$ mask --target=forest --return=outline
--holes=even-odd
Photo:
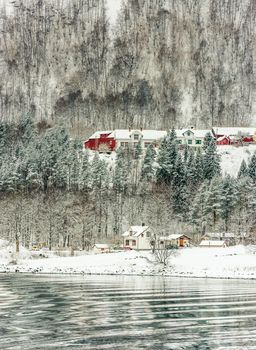
[[[64,125],[74,134],[85,137],[97,129],[109,129],[133,127],[164,129],[183,126],[210,127],[214,125],[233,126],[248,126],[255,121],[255,81],[254,70],[255,62],[256,2],[251,0],[128,0],[123,3],[115,25],[110,25],[106,0],[13,0],[9,11],[3,5],[0,12],[0,115],[2,121],[15,122],[25,115],[29,115],[37,122]]]
[[[205,232],[235,232],[238,238],[245,233],[253,236],[256,225],[256,152],[247,164],[243,160],[237,178],[221,175],[220,161],[215,142],[209,134],[205,138],[203,148],[195,150],[191,147],[180,148],[177,143],[174,129],[163,139],[159,149],[150,146],[143,152],[140,141],[134,149],[117,149],[115,161],[111,163],[109,156],[83,150],[81,140],[71,137],[66,127],[60,126],[50,127],[39,122],[35,123],[31,117],[22,117],[18,123],[0,122],[0,227],[1,237],[13,241],[19,239],[22,244],[27,247],[33,242],[46,242],[50,249],[54,247],[72,247],[78,249],[88,249],[94,241],[110,241],[120,243],[121,235],[129,225],[147,223],[160,235],[182,232],[191,235],[195,240],[199,240]]]

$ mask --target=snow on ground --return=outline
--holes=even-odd
[[[221,164],[222,170],[224,175],[228,174],[232,176],[237,176],[241,163],[243,159],[248,163],[249,160],[252,156],[255,151],[256,153],[256,145],[250,145],[241,147],[229,146],[218,146],[218,153],[221,157]]]
[[[229,145],[227,146],[217,146],[218,153],[221,157],[221,166],[223,175],[227,174],[236,177],[238,173],[243,159],[248,163],[250,159],[256,150],[256,143],[251,145],[244,146],[238,147]],[[100,159],[105,160],[108,165],[109,169],[113,169],[115,162],[116,157],[116,153],[112,152],[111,154],[100,154]],[[92,160],[94,155],[94,151],[89,151],[90,160]]]
[[[175,256],[170,257],[167,266],[156,262],[154,257],[151,252],[142,252],[132,251],[93,255],[88,255],[73,257],[55,257],[36,259],[26,256],[18,259],[16,264],[6,255],[0,252],[0,272],[44,273],[45,274],[103,274],[126,275],[160,275],[171,276],[194,277],[231,278],[252,278],[256,279],[256,246],[246,247],[242,246],[225,248],[186,248],[175,253]],[[6,248],[2,248],[1,251],[6,250]]]

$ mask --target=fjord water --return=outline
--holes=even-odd
[[[256,281],[247,280],[228,280],[182,279],[155,277],[136,277],[94,276],[74,277],[66,276],[0,275],[0,349],[34,349],[120,349],[124,350],[149,349],[226,349],[256,349]]]

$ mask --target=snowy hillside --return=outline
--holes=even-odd
[[[218,153],[221,157],[221,166],[223,175],[227,174],[233,176],[237,176],[239,170],[243,159],[248,163],[249,160],[256,151],[256,145],[251,145],[242,147],[238,147],[227,145],[229,146],[217,146]],[[110,168],[114,166],[116,155],[114,151],[110,154],[101,154],[100,157],[103,160],[105,160]],[[92,160],[95,152],[90,151],[90,156]]]
[[[228,174],[232,176],[237,176],[241,163],[243,159],[248,163],[248,161],[256,150],[256,145],[251,145],[242,147],[226,146],[219,146],[218,149],[218,153],[220,154],[221,158],[221,164],[222,170],[224,175]]]

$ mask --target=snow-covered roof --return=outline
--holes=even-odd
[[[177,137],[179,138],[183,138],[185,133],[189,131],[193,133],[193,137],[198,138],[203,138],[209,133],[213,136],[212,132],[211,130],[201,129],[177,129],[176,132]]]
[[[118,130],[114,130],[108,137],[113,137],[118,140],[120,139],[123,140],[130,140],[131,136],[135,133],[137,133],[141,135],[144,141],[145,140],[158,140],[165,137],[167,134],[167,132],[166,131],[156,130],[139,130],[133,129],[135,130],[121,129],[116,129]]]
[[[199,246],[212,247],[221,247],[226,245],[226,242],[222,240],[203,240],[200,244]]]
[[[123,237],[133,236],[134,237],[138,237],[144,232],[149,229],[149,226],[131,226],[127,231],[122,234]]]
[[[111,131],[107,130],[109,131],[96,131],[92,136],[91,135],[89,139],[101,138],[100,137],[100,135],[103,134],[110,134],[113,132]]]
[[[254,135],[256,132],[256,128],[250,127],[214,127],[213,129],[216,135],[234,136],[238,136],[240,135],[244,136],[249,135]]]
[[[184,237],[191,239],[189,237],[183,234],[172,234],[168,236],[160,237],[160,240],[167,241],[174,240]]]
[[[98,249],[109,249],[109,245],[107,244],[99,244],[97,243],[93,246],[96,247]]]

